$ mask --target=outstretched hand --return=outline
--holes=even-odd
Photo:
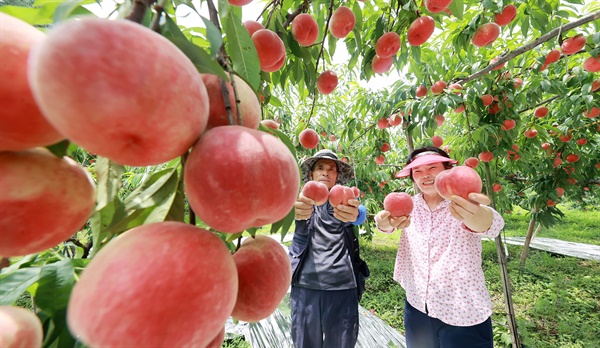
[[[295,220],[305,220],[309,219],[312,214],[313,210],[314,200],[306,197],[300,194],[297,200],[294,205],[295,211]]]
[[[487,205],[491,204],[489,197],[480,193],[469,193],[469,200],[468,200],[456,195],[451,196],[451,201],[449,209],[453,217],[461,221],[470,229],[476,232],[482,232],[487,230],[491,227],[493,220],[493,212]]]
[[[339,205],[333,207],[334,213],[334,217],[343,222],[356,222],[359,213],[358,208],[361,202],[355,199],[351,199],[348,201],[348,205],[339,204]]]
[[[408,227],[410,224],[410,216],[406,216],[392,217],[390,212],[386,210],[382,210],[376,214],[375,219],[376,224],[379,230],[386,231],[393,229],[400,229]]]

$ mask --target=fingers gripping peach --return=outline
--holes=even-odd
[[[384,200],[383,204],[385,210],[389,211],[392,217],[407,216],[411,214],[414,206],[413,204],[412,197],[406,193],[402,192],[392,192],[387,195]]]
[[[24,308],[13,306],[0,306],[0,347],[5,348],[38,348],[42,347],[43,335],[43,330],[41,321],[33,312]]]
[[[31,52],[29,63],[29,80],[33,94],[44,115],[56,129],[70,140],[89,151],[109,158],[121,164],[133,166],[155,165],[168,161],[185,153],[205,129],[208,115],[208,98],[205,86],[193,63],[173,44],[164,37],[141,25],[125,20],[111,20],[88,17],[63,22],[50,31],[46,39]]]
[[[470,200],[468,196],[471,192],[481,193],[482,187],[482,181],[478,173],[473,169],[467,166],[457,166],[451,169],[446,170],[438,174],[435,180],[434,186],[438,192],[444,199],[449,200],[452,195],[457,195],[466,199]]]
[[[300,185],[300,176],[296,160],[284,143],[271,134],[245,127],[232,125],[233,126],[216,127],[206,132],[193,147],[186,163],[184,175],[185,190],[191,207],[200,219],[211,227],[221,232],[230,233],[237,233],[249,228],[273,223],[285,217],[290,211],[296,201]]]
[[[213,233],[182,222],[161,222],[136,227],[119,236],[98,252],[83,272],[70,297],[67,315],[68,326],[73,335],[90,347],[205,347],[220,333],[234,306],[238,289],[238,275],[232,256],[222,240]]]
[[[329,201],[332,206],[335,207],[340,204],[348,205],[348,200],[356,198],[353,189],[349,187],[343,185],[335,184],[331,189],[329,193]]]
[[[329,191],[326,185],[320,182],[314,181],[308,181],[304,186],[302,190],[302,195],[313,200],[315,205],[318,206],[322,205],[326,203],[329,197]]]

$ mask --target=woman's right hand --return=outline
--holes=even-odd
[[[408,227],[410,224],[410,216],[406,216],[392,217],[389,211],[383,210],[375,214],[375,220],[377,228],[382,232],[392,233],[394,230]]]
[[[305,220],[309,219],[312,214],[313,210],[314,201],[311,199],[304,196],[301,193],[294,205],[295,209],[295,220]]]

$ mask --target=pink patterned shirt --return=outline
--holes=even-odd
[[[411,225],[402,231],[393,278],[400,283],[405,290],[408,302],[415,308],[424,313],[427,305],[428,315],[453,326],[471,326],[484,322],[492,313],[492,306],[481,265],[482,237],[496,237],[505,224],[503,219],[495,210],[492,224],[488,231],[477,233],[467,230],[462,223],[451,215],[449,209],[449,201],[443,201],[432,212],[420,194],[413,197],[414,209],[411,215]]]

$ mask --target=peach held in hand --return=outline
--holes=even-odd
[[[387,195],[384,200],[383,205],[385,210],[389,211],[392,217],[406,216],[410,215],[413,209],[413,204],[412,197],[406,193],[402,192],[392,192]]]
[[[329,201],[332,206],[335,207],[340,204],[348,205],[348,200],[355,199],[355,195],[353,189],[347,186],[336,184],[331,189],[329,195]]]
[[[302,195],[313,200],[315,206],[320,206],[326,203],[329,197],[329,191],[326,185],[320,182],[314,181],[308,181],[304,186],[302,190]]]
[[[457,166],[451,169],[443,171],[436,177],[434,185],[439,194],[448,201],[452,195],[457,195],[466,199],[469,200],[468,195],[473,192],[477,193],[481,193],[482,187],[482,181],[478,173],[473,169],[467,166]]]

